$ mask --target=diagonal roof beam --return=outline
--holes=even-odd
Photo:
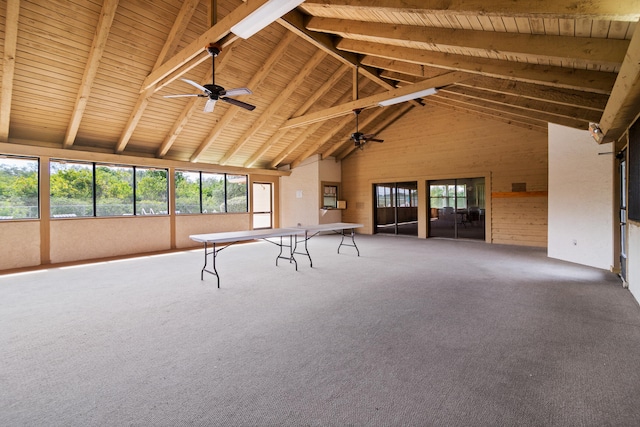
[[[407,113],[414,107],[409,104],[405,104],[398,109],[376,126],[373,133],[378,134],[394,122]],[[336,156],[336,160],[342,160],[345,158],[356,149],[355,144],[350,144]],[[322,158],[325,158],[325,154],[323,154]]]
[[[610,97],[606,106],[599,124],[604,137],[597,141],[602,142],[617,141],[631,125],[636,120],[637,114],[640,109],[640,30],[636,29],[632,37],[629,49],[621,67]]]
[[[105,47],[115,15],[119,0],[105,0],[102,7],[88,59],[77,95],[71,118],[63,142],[63,148],[68,148],[73,145],[90,96],[91,91]]]
[[[514,56],[567,61],[587,61],[605,66],[615,67],[621,64],[629,44],[628,40],[549,35],[514,33],[501,33],[499,38],[494,33],[485,31],[378,23],[374,25],[368,22],[317,17],[312,17],[307,23],[306,28],[313,31],[334,34],[350,39],[364,37],[368,40],[392,44],[409,40],[413,43],[421,43],[425,49],[436,51],[438,46],[470,49]]]
[[[15,72],[15,62],[17,50],[17,43],[18,23],[20,7],[20,0],[8,0],[6,3],[6,13],[4,31],[4,44],[3,59],[2,78],[0,90],[0,141],[6,141],[8,140],[14,76]]]
[[[153,70],[157,69],[165,60],[169,54],[175,50],[190,21],[193,14],[199,4],[199,0],[185,0],[179,13],[165,41],[165,43],[153,67]],[[116,146],[115,152],[119,153],[123,152],[131,137],[147,106],[151,97],[155,93],[156,86],[154,85],[140,94],[127,123],[120,137]]]
[[[359,131],[361,131],[375,121],[379,116],[386,111],[383,109],[377,109],[369,114],[368,116],[363,119],[361,118],[358,123]],[[350,137],[349,139],[339,141],[334,144],[328,149],[321,154],[321,158],[325,159],[331,156],[342,147],[347,144],[355,146],[355,145]],[[323,145],[319,145],[318,148],[322,146]]]
[[[296,35],[288,31],[280,41],[277,47],[272,51],[270,55],[255,74],[247,85],[248,88],[257,88],[268,75],[274,65],[284,54],[290,44],[297,39]],[[215,140],[223,131],[226,125],[232,121],[239,109],[234,108],[229,108],[215,126],[209,134],[201,143],[196,151],[191,155],[190,162],[197,162],[201,156],[211,145]]]
[[[451,70],[457,70],[475,74],[513,80],[522,81],[550,86],[604,94],[609,94],[615,81],[615,73],[587,70],[573,69],[554,66],[514,62],[484,58],[469,57],[462,55],[428,52],[418,49],[343,39],[338,43],[337,47],[348,51],[408,62]]]
[[[282,105],[290,96],[309,76],[326,57],[326,53],[321,50],[317,50],[314,54],[298,73],[294,79],[289,82],[286,86],[261,114],[232,146],[219,161],[219,164],[224,165],[228,162],[231,157],[237,153],[260,128],[264,125],[280,110]]]
[[[286,128],[301,126],[345,115],[350,113],[356,109],[367,108],[377,106],[379,102],[385,100],[409,94],[430,88],[446,86],[463,80],[470,77],[468,74],[459,72],[449,72],[433,78],[425,80],[419,83],[405,86],[340,105],[292,119],[284,123],[281,127]]]
[[[640,19],[640,0],[606,1],[545,0],[529,1],[498,0],[486,1],[462,0],[378,0],[374,2],[367,0],[306,0],[302,5],[304,9],[315,15],[328,5],[342,13],[356,14],[360,10],[375,8],[383,8],[387,12],[401,13],[406,12],[435,14],[452,13],[470,15],[505,16],[559,18],[567,18],[574,19],[578,17],[628,21],[634,22]]]
[[[179,69],[184,73],[195,67],[206,60],[208,56],[197,57],[203,52],[203,48],[210,43],[214,43],[219,41],[225,36],[230,33],[230,29],[264,4],[269,0],[255,0],[250,2],[242,3],[207,31],[198,37],[181,51],[168,60],[161,66],[148,75],[144,81],[140,90],[142,92],[155,85]]]
[[[278,20],[277,22],[290,31],[293,32],[303,39],[332,56],[343,63],[353,67],[357,67],[360,73],[383,88],[388,90],[394,88],[393,84],[380,77],[378,73],[374,68],[360,65],[358,56],[335,48],[334,38],[326,34],[311,31],[306,28],[304,24],[305,16],[296,10],[293,10]],[[409,101],[418,107],[420,104],[416,101]]]
[[[290,144],[283,150],[270,162],[269,167],[274,168],[278,166],[284,159],[306,142],[307,138],[314,134],[317,130],[325,124],[321,120],[310,125],[296,138],[296,142]],[[333,105],[334,106],[340,105],[352,97],[351,90],[347,90],[342,95]],[[370,82],[369,80],[363,80],[358,83],[358,90],[364,89]],[[282,131],[286,131],[290,129],[281,128]]]
[[[349,71],[350,67],[343,63],[340,68],[336,71],[331,76],[291,117],[298,117],[305,113],[316,101],[332,89],[339,80]],[[270,149],[287,133],[288,129],[280,129],[270,137],[268,141],[245,162],[244,167],[249,168],[253,166],[260,157],[261,157]]]

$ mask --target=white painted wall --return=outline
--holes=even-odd
[[[639,303],[640,301],[640,223],[630,222],[628,224],[628,237],[627,260],[627,273],[626,277],[629,289]]]
[[[322,223],[341,222],[341,211],[335,210],[320,210],[320,189],[322,181],[341,182],[341,165],[333,159],[321,160],[318,154],[307,159],[294,169],[289,176],[280,177],[280,223],[282,227],[295,226],[299,224],[306,225],[317,225]]]
[[[604,269],[610,269],[614,264],[613,232],[614,204],[614,167],[615,157],[612,153],[612,144],[597,145],[587,130],[583,131],[558,125],[550,124],[548,136],[549,142],[548,238],[548,256],[559,259]]]

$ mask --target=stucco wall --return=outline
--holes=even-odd
[[[613,255],[614,181],[614,159],[612,144],[597,144],[586,130],[582,131],[557,125],[549,125],[549,197],[548,242],[548,256],[555,258],[609,270],[614,264]]]

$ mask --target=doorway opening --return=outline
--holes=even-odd
[[[374,213],[375,233],[384,233],[388,234],[418,236],[418,199],[417,182],[400,182],[396,183],[374,184],[375,213]]]
[[[254,182],[252,188],[252,229],[268,229],[273,227],[273,183]]]
[[[429,216],[428,237],[459,238],[485,240],[485,178],[466,178],[461,179],[434,180],[428,182],[429,196],[429,204],[428,208]]]

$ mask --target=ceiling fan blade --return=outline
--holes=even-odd
[[[203,97],[207,95],[197,94],[178,94],[176,95],[167,95],[163,96],[166,98],[170,98],[187,97]]]
[[[205,104],[203,112],[213,112],[216,102],[216,100],[209,98]]]
[[[205,87],[191,80],[187,79],[180,79],[189,84],[190,84],[195,87],[208,94],[212,92],[211,91]]]
[[[220,95],[225,96],[230,96],[247,95],[251,95],[253,92],[249,89],[245,87],[246,88],[237,88],[233,89],[225,90],[220,93]]]
[[[231,104],[245,109],[251,111],[255,109],[256,108],[255,106],[232,98],[222,97],[220,97],[219,99],[226,102]]]
[[[372,138],[367,138],[367,141],[380,143],[384,142],[384,140]]]

